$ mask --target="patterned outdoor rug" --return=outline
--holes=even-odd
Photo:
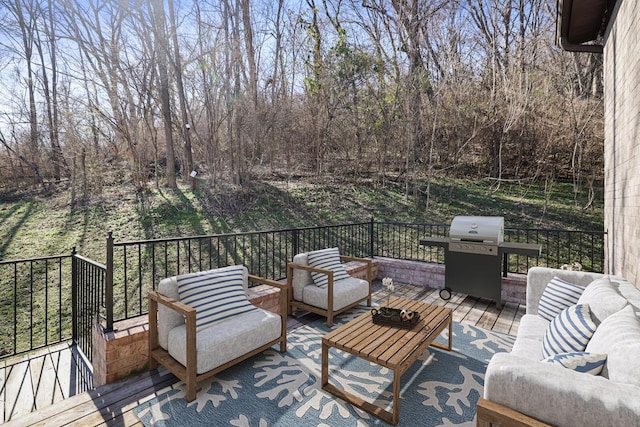
[[[321,337],[329,331],[324,321],[315,321],[288,334],[287,352],[282,354],[273,348],[237,365],[200,384],[196,400],[190,404],[186,403],[184,384],[180,382],[159,392],[157,397],[138,406],[134,411],[146,426],[178,426],[297,427],[302,426],[335,427],[350,426],[359,427],[389,425],[320,389],[321,365]],[[428,426],[473,425],[477,400],[482,394],[483,381],[487,363],[493,354],[511,349],[515,337],[454,322],[453,352],[429,348],[401,378],[400,426]],[[330,382],[389,409],[392,395],[392,375],[389,370],[354,357],[337,349],[330,349]],[[362,312],[339,316],[338,323],[344,323]],[[444,331],[437,340],[445,344]]]

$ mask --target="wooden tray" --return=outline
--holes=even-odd
[[[408,320],[403,320],[400,315],[402,309],[381,307],[381,308],[371,310],[373,323],[377,324],[401,327],[410,328],[418,322],[420,315],[418,312],[413,312],[414,316]]]

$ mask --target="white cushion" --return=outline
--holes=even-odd
[[[265,310],[257,308],[256,310],[247,314],[236,316],[224,321],[216,323],[196,333],[197,374],[201,374],[209,371],[268,343],[280,337],[281,329],[281,320],[280,316]],[[169,334],[168,353],[186,367],[186,326],[182,325],[171,330]]]
[[[196,310],[196,330],[199,331],[216,323],[232,317],[256,311],[257,307],[250,303],[243,287],[244,274],[244,266],[239,265],[212,270],[193,273],[176,277],[180,301]]]
[[[580,304],[564,309],[550,324],[543,338],[543,357],[548,358],[556,354],[569,352],[584,351],[596,328],[596,326],[591,317],[589,306],[585,304]]]
[[[610,315],[619,311],[627,305],[627,301],[618,291],[613,285],[609,277],[606,276],[594,281],[586,287],[578,302],[580,304],[588,304],[595,321],[598,324],[605,320]]]
[[[349,278],[340,281],[334,284],[333,293],[333,310],[338,310],[364,298],[368,297],[369,291],[369,283],[365,280],[360,279],[349,276]],[[328,288],[323,288],[315,286],[308,286],[304,288],[302,301],[307,304],[324,309],[328,309]]]
[[[333,279],[334,283],[340,280],[346,279],[350,277],[340,260],[339,248],[335,247],[311,252],[308,253],[308,262],[310,266],[322,269],[333,271]],[[312,270],[311,275],[316,286],[323,288],[328,286],[328,275],[323,273],[313,272]]]
[[[541,297],[538,308],[538,315],[547,320],[551,321],[563,310],[568,307],[575,305],[578,301],[585,288],[579,285],[574,284],[556,277],[554,277],[546,286]]]
[[[611,381],[640,386],[640,321],[636,315],[633,306],[628,306],[604,320],[599,326],[587,346],[586,352],[607,353],[608,357],[601,375],[608,377]]]
[[[607,354],[592,353],[584,352],[572,352],[568,353],[560,353],[543,360],[543,362],[558,364],[566,368],[579,372],[594,375],[598,375],[602,370],[607,358]]]
[[[550,322],[534,314],[524,314],[520,320],[517,332],[517,338],[524,338],[537,340],[541,343],[544,335],[550,323]]]

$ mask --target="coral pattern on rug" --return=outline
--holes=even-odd
[[[274,348],[253,357],[199,384],[196,401],[186,403],[184,383],[180,382],[159,392],[156,397],[138,406],[134,411],[146,426],[182,426],[291,427],[305,426],[322,427],[352,426],[357,427],[389,425],[320,389],[321,369],[321,337],[329,331],[322,319],[295,330],[288,334],[287,353],[281,354]],[[482,391],[487,363],[494,353],[510,351],[515,337],[454,322],[453,351],[429,348],[401,378],[400,426],[429,426],[474,425],[475,407]],[[390,409],[392,394],[392,375],[390,370],[332,348],[329,355],[330,382],[369,401]],[[361,309],[339,317],[339,325],[362,313]],[[437,340],[445,344],[445,331]]]

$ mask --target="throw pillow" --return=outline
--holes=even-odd
[[[602,376],[608,377],[611,381],[640,386],[640,341],[640,323],[633,306],[629,305],[623,309],[604,320],[598,327],[585,351],[599,353],[607,353],[608,357],[602,372]]]
[[[569,353],[560,353],[543,360],[543,362],[559,364],[566,368],[582,373],[585,373],[593,375],[598,375],[602,370],[607,358],[607,354],[602,354],[583,352],[571,352]]]
[[[626,306],[628,301],[620,294],[611,282],[610,277],[606,276],[592,282],[585,289],[578,301],[579,304],[588,304],[595,321],[599,324],[611,315],[619,311]]]
[[[538,315],[546,320],[551,321],[564,309],[576,304],[585,288],[581,286],[568,282],[555,276],[546,286],[539,302]]]
[[[309,252],[308,255],[308,262],[310,266],[317,268],[333,271],[333,277],[334,283],[339,280],[346,279],[350,277],[346,271],[340,259],[339,249],[337,247]],[[326,288],[328,285],[328,275],[326,274],[312,271],[311,274],[315,285],[322,288]]]
[[[591,318],[589,306],[585,304],[579,304],[565,309],[560,312],[560,313],[549,325],[543,338],[543,357],[548,358],[556,354],[571,352],[584,351],[596,328],[595,324]]]
[[[245,268],[241,265],[194,273],[176,277],[180,301],[196,310],[196,330],[199,331],[217,322],[258,310],[255,306],[249,302],[243,286]]]

